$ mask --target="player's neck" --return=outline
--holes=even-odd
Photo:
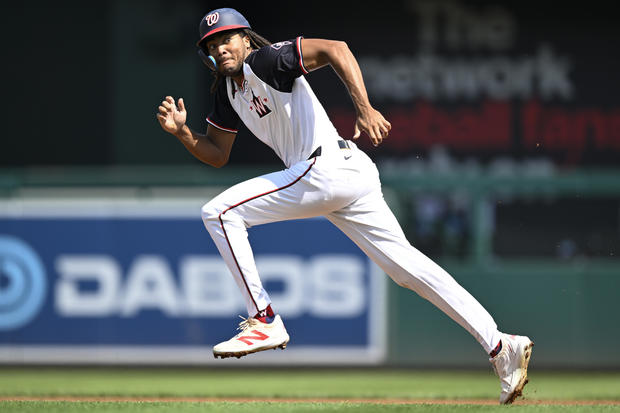
[[[238,88],[242,88],[242,87],[244,80],[244,76],[242,71],[241,74],[240,74],[236,76],[231,76],[231,77],[237,86]]]

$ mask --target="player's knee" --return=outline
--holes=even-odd
[[[219,235],[223,225],[229,228],[246,228],[245,222],[242,216],[239,215],[236,210],[231,209],[220,203],[213,200],[205,204],[201,209],[201,217],[206,228],[212,235],[217,232]]]
[[[428,300],[426,292],[428,288],[428,284],[424,280],[424,276],[419,274],[415,275],[411,273],[400,268],[390,268],[388,274],[395,283],[401,287],[411,290],[415,292],[423,298]]]
[[[214,239],[223,235],[222,231],[223,231],[222,227],[223,223],[221,219],[222,211],[223,211],[222,207],[212,201],[210,201],[201,208],[201,216],[205,227],[208,232]]]
[[[212,202],[209,202],[202,206],[201,211],[201,216],[204,223],[207,228],[211,225],[219,222],[219,217],[221,213],[221,208],[218,208],[216,204]]]

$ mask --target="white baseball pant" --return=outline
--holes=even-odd
[[[376,166],[365,153],[349,142],[350,149],[342,149],[334,142],[333,147],[323,147],[320,156],[296,164],[287,169],[248,180],[225,190],[202,207],[202,219],[242,293],[250,316],[267,307],[271,301],[260,280],[247,232],[247,227],[285,220],[324,216],[341,230],[369,256],[376,264],[398,284],[412,290],[435,305],[474,336],[488,355],[501,339],[496,324],[491,316],[476,299],[461,286],[442,268],[411,245],[384,199]]]

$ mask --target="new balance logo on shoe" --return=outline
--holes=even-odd
[[[263,341],[270,337],[269,336],[257,330],[252,330],[251,333],[255,334],[253,335],[246,335],[238,337],[237,336],[237,340],[241,341],[248,345],[250,345],[255,344],[250,340],[256,340]]]
[[[279,315],[275,315],[271,323],[264,323],[258,319],[252,317],[247,319],[243,319],[238,328],[241,331],[229,340],[220,343],[213,347],[213,351],[214,357],[219,358],[235,357],[239,358],[255,352],[278,348],[285,349],[289,341],[289,336]]]

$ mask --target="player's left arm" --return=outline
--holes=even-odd
[[[357,116],[353,139],[357,139],[362,131],[368,134],[374,146],[379,145],[388,135],[392,125],[384,118],[382,114],[373,108],[369,101],[361,70],[357,61],[345,42],[322,39],[307,39],[301,38],[301,53],[304,67],[310,71],[329,65],[333,68],[345,85],[352,99]]]

